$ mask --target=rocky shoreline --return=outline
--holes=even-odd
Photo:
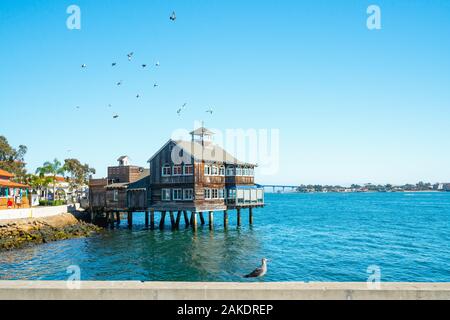
[[[56,216],[41,218],[13,220],[0,221],[0,251],[10,250],[19,248],[33,244],[41,244],[61,240],[83,237],[87,237],[102,230],[100,227],[83,221],[81,215],[76,215],[69,213],[65,213]]]

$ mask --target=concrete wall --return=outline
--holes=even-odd
[[[0,281],[0,300],[43,299],[75,299],[96,300],[100,299],[117,300],[224,300],[364,300],[427,300],[431,299],[450,300],[450,283],[382,283],[380,290],[370,290],[366,283],[190,283],[156,282],[80,282],[80,289],[69,289],[66,281]]]
[[[75,210],[80,208],[78,204],[76,205],[69,205],[49,207],[36,207],[24,209],[18,209],[0,210],[0,220],[9,220],[31,218],[39,218],[59,215],[59,214],[71,212]]]

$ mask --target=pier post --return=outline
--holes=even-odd
[[[189,227],[190,223],[189,218],[187,212],[188,211],[183,211],[183,212],[185,223],[186,228]]]
[[[213,211],[209,211],[209,229],[212,230],[214,226],[214,222]]]
[[[153,230],[155,229],[155,214],[154,210],[151,210],[150,213],[150,229]]]
[[[109,222],[108,220],[110,226],[112,227],[110,228],[114,228],[115,222],[114,215],[115,217],[114,211],[113,213],[112,211],[108,213],[108,218]]]
[[[228,212],[226,209],[224,212],[224,229],[227,229],[228,227]]]
[[[161,218],[159,227],[161,231],[162,230],[164,229],[165,220],[166,212],[164,211],[162,212],[161,213]]]
[[[239,207],[237,210],[237,226],[241,226],[241,210]]]
[[[197,231],[197,214],[196,212],[192,212],[191,215],[191,223],[194,231]]]
[[[127,212],[128,216],[128,227],[131,228],[132,228],[133,221],[132,212],[130,211]]]
[[[249,224],[252,225],[253,223],[253,209],[251,206],[249,209]]]
[[[145,216],[145,227],[148,228],[149,224],[149,212],[147,211],[144,212]]]
[[[121,219],[120,212],[117,212],[115,213],[116,217],[116,221],[117,225],[120,225],[121,221]]]
[[[177,229],[179,229],[181,217],[181,211],[178,211],[177,213],[175,227]]]
[[[201,225],[205,225],[205,220],[203,214],[203,212],[201,212],[199,213],[200,217]]]
[[[92,208],[91,209],[90,215],[91,221],[89,222],[94,223],[95,221],[95,214]]]
[[[170,213],[170,217],[171,225],[172,229],[175,229],[175,220],[173,211],[168,212]]]

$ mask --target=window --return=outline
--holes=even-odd
[[[244,176],[248,176],[249,174],[249,169],[247,168],[243,168],[243,174]]]
[[[183,170],[181,165],[175,165],[177,166],[173,166],[173,173],[171,173],[175,176],[179,176],[182,175]]]
[[[184,189],[183,192],[183,200],[193,200],[193,189]]]
[[[162,189],[162,192],[161,197],[162,201],[170,201],[171,199],[170,189]]]
[[[113,190],[113,201],[117,202],[118,201],[118,197],[119,193],[118,190]]]
[[[219,171],[219,175],[221,176],[225,176],[225,166],[220,166]]]
[[[241,167],[237,167],[236,170],[236,176],[242,176],[242,168]]]
[[[228,192],[228,199],[235,199],[236,197],[236,189],[229,189]]]
[[[233,176],[235,175],[235,171],[234,167],[230,166],[231,167],[227,167],[226,170],[226,175],[229,176]]]
[[[254,176],[254,168],[249,168],[249,174],[250,176]]]
[[[218,175],[219,171],[218,172],[218,167],[216,166],[212,166],[211,173],[211,175]]]
[[[211,192],[212,190],[211,198],[214,199],[218,199],[218,189],[212,189]]]
[[[169,165],[164,165],[162,168],[162,176],[171,176],[171,166]]]
[[[205,165],[204,170],[204,175],[210,175],[211,173],[211,167],[209,165]]]
[[[205,200],[207,200],[211,199],[211,189],[207,188],[204,189],[204,194]]]
[[[193,175],[193,165],[185,165],[184,168],[184,175],[188,175],[189,176]]]
[[[183,199],[182,196],[182,189],[173,189],[173,200],[176,201],[181,201]]]
[[[220,199],[224,199],[225,197],[225,189],[219,189],[218,192],[218,198]]]

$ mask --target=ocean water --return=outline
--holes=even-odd
[[[144,228],[144,214],[136,215],[134,230],[128,230],[125,221],[119,229],[110,230],[90,238],[61,241],[8,252],[0,252],[0,279],[64,280],[68,278],[67,268],[72,265],[80,266],[82,280],[197,281],[344,281],[366,281],[369,275],[367,271],[369,266],[378,266],[381,271],[381,280],[397,282],[450,282],[450,193],[362,193],[358,194],[266,194],[266,208],[255,210],[253,227],[248,226],[248,211],[243,211],[243,227],[236,228],[236,212],[230,212],[230,230],[223,231],[223,213],[215,213],[215,230],[210,232],[207,225],[194,234],[191,229],[172,232],[168,224],[165,231],[151,231]],[[253,280],[242,279],[243,275],[253,270],[264,256],[271,260],[266,278]]]

